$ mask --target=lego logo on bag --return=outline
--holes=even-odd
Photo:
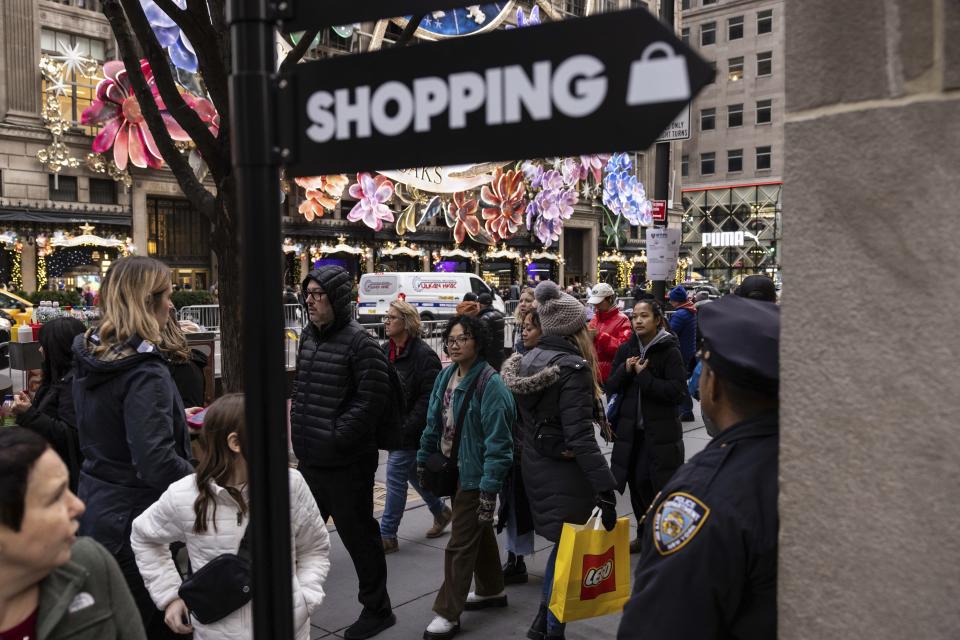
[[[583,558],[583,573],[580,597],[580,601],[592,600],[604,594],[616,591],[615,554],[615,548],[611,547],[601,555],[593,555],[585,554]]]

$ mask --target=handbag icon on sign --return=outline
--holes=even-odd
[[[691,97],[690,86],[686,60],[682,55],[677,55],[667,42],[659,41],[647,46],[639,60],[635,60],[631,65],[627,98],[627,106],[636,106],[646,104],[685,101]],[[653,58],[654,53],[663,53],[664,57]]]

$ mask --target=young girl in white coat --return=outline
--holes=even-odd
[[[242,394],[230,394],[216,401],[207,411],[201,435],[202,451],[196,473],[173,483],[157,501],[133,522],[131,541],[140,572],[154,602],[165,614],[165,623],[176,633],[185,634],[193,632],[195,640],[241,640],[252,637],[252,619],[250,602],[217,622],[205,625],[195,621],[191,624],[188,608],[178,594],[181,578],[169,551],[169,544],[180,541],[185,543],[192,569],[196,571],[221,554],[237,552],[249,521],[246,461],[242,453],[246,442]],[[327,529],[313,497],[300,473],[292,468],[289,472],[292,539],[294,622],[297,640],[310,640],[310,615],[324,599],[323,585],[329,570],[329,543]]]

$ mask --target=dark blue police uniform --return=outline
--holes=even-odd
[[[618,633],[619,639],[680,640],[706,638],[776,639],[776,601],[778,517],[778,411],[762,411],[723,431],[674,475],[651,505],[643,521],[641,560],[636,570],[633,594],[625,607]],[[774,304],[730,296],[706,306],[700,320],[704,359],[720,378],[775,398],[778,390],[778,364],[779,310]]]

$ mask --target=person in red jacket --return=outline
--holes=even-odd
[[[594,341],[594,347],[598,358],[600,381],[602,385],[610,374],[613,360],[620,345],[631,337],[630,319],[617,307],[616,293],[610,285],[605,283],[595,285],[587,302],[594,306],[595,314],[588,326]]]

